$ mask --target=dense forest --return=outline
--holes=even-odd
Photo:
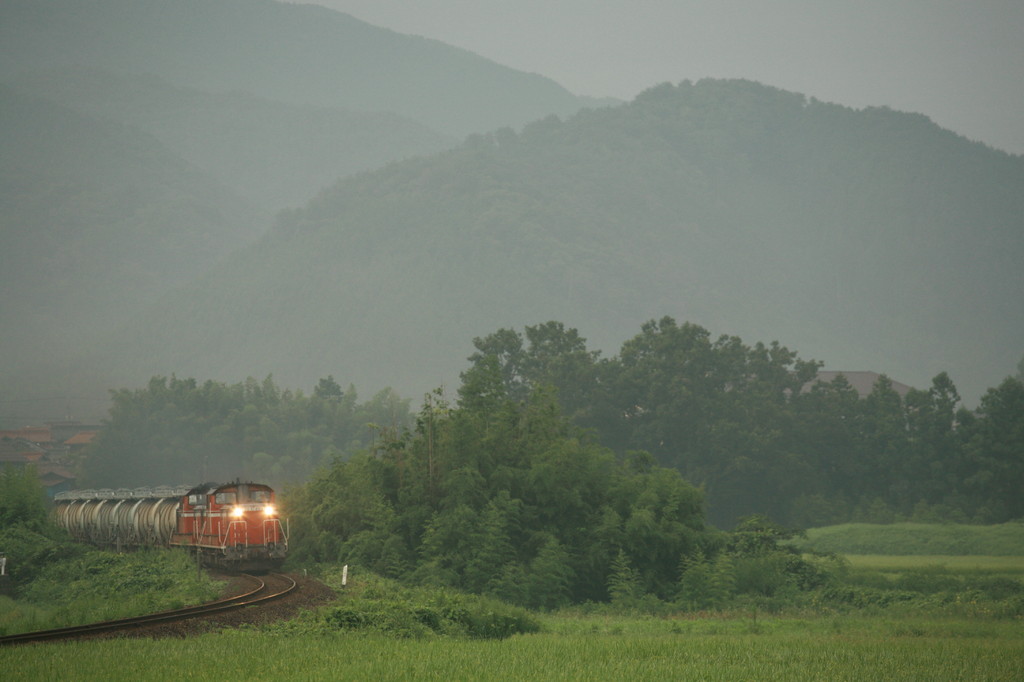
[[[79,463],[82,484],[103,487],[192,484],[202,480],[232,480],[239,477],[282,485],[303,481],[321,466],[371,445],[379,429],[401,429],[409,424],[409,403],[386,389],[367,401],[359,402],[354,386],[344,391],[331,376],[321,379],[310,396],[278,387],[271,377],[230,385],[210,380],[203,382],[173,377],[154,377],[143,389],[122,389],[113,393],[110,417],[96,443]]]
[[[299,561],[350,561],[375,572],[420,584],[453,586],[533,607],[549,608],[590,600],[640,604],[644,599],[675,600],[697,609],[737,595],[819,587],[827,569],[782,543],[795,533],[786,529],[858,521],[885,523],[900,521],[995,523],[1024,517],[1019,491],[1024,482],[1024,381],[1012,376],[987,392],[976,411],[963,408],[950,376],[939,373],[929,389],[911,389],[903,398],[884,375],[864,398],[841,375],[826,383],[814,381],[819,365],[776,343],[750,345],[668,317],[649,322],[611,358],[602,359],[575,330],[553,321],[516,331],[504,328],[474,341],[475,349],[453,401],[442,388],[428,394],[416,415],[390,391],[362,404],[331,377],[322,378],[309,396],[280,389],[271,378],[232,385],[155,377],[145,389],[117,391],[109,422],[79,462],[87,481],[106,486],[182,481],[186,478],[242,475],[285,485],[284,504],[292,523],[292,554]]]
[[[277,484],[298,483],[321,471],[307,493],[320,504],[369,491],[344,495],[311,492],[333,477],[371,476],[382,457],[420,457],[419,448],[430,450],[430,482],[409,474],[432,491],[426,506],[437,505],[453,481],[441,482],[456,468],[482,504],[495,492],[491,477],[536,465],[533,447],[549,453],[554,438],[561,452],[545,485],[561,491],[583,483],[574,476],[593,467],[608,473],[620,465],[647,472],[658,466],[700,488],[703,500],[692,505],[723,529],[750,515],[763,514],[786,526],[807,527],[852,521],[889,522],[901,520],[995,523],[1024,517],[1019,491],[1024,483],[1024,385],[1020,376],[1009,377],[985,394],[976,410],[963,407],[952,378],[941,372],[927,389],[912,389],[902,397],[884,375],[864,398],[841,375],[827,383],[814,381],[819,364],[777,343],[748,345],[735,335],[713,338],[706,328],[665,318],[647,323],[609,359],[590,349],[577,331],[555,321],[526,327],[523,333],[506,328],[477,339],[454,406],[441,388],[429,395],[417,419],[411,418],[408,401],[387,390],[360,404],[354,388],[343,391],[332,377],[321,379],[310,395],[279,388],[270,377],[236,384],[156,377],[143,389],[117,391],[108,424],[79,464],[85,482],[106,487],[192,482],[193,478],[249,476]],[[547,475],[518,472],[536,482]],[[583,491],[564,494],[590,499]]]

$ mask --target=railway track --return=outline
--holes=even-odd
[[[22,633],[0,637],[0,645],[70,639],[101,633],[123,630],[127,631],[151,625],[188,619],[235,610],[264,603],[281,597],[293,591],[296,587],[296,581],[289,577],[278,573],[266,576],[275,583],[272,587],[264,580],[256,576],[245,575],[254,585],[253,589],[238,595],[199,605],[133,617],[40,631]]]

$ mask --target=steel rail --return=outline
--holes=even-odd
[[[267,589],[266,584],[262,579],[246,574],[242,575],[257,582],[257,587],[245,593],[203,604],[139,616],[59,628],[0,636],[0,645],[73,638],[82,635],[114,631],[147,625],[187,619],[204,615],[228,611],[262,603],[281,597],[295,589],[296,581],[279,573],[274,575],[285,580],[289,583],[284,589],[268,594],[258,595]]]

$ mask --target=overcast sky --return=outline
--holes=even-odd
[[[550,77],[577,94],[629,99],[654,84],[709,77],[741,77],[854,107],[879,105],[926,114],[941,126],[1007,151],[1024,154],[1024,0],[302,0],[344,11],[372,24],[458,46],[508,66]]]

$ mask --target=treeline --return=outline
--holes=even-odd
[[[623,461],[639,453],[704,491],[709,521],[721,528],[731,527],[741,518],[761,513],[789,527],[811,527],[847,522],[939,521],[993,524],[1024,517],[1024,385],[1018,375],[989,390],[974,411],[963,407],[952,379],[942,372],[927,389],[912,389],[902,397],[884,375],[864,398],[841,376],[830,382],[813,382],[819,365],[776,343],[748,345],[734,335],[713,339],[706,328],[665,318],[648,323],[610,359],[588,349],[579,332],[554,321],[518,330],[502,329],[477,340],[460,394],[476,395],[473,383],[494,374],[493,399],[524,405],[535,391],[548,388],[552,406],[593,443]],[[231,385],[171,377],[154,377],[144,389],[115,391],[109,422],[79,462],[80,484],[103,487],[167,484],[247,477],[277,484],[306,481],[318,468],[366,449],[387,430],[400,434],[412,421],[408,402],[387,389],[361,404],[353,387],[343,391],[332,376],[321,380],[310,395],[279,388],[270,377]],[[503,446],[493,437],[474,446],[498,452]],[[460,398],[459,411],[472,407]]]
[[[109,488],[124,486],[194,484],[204,481],[244,478],[278,485],[306,480],[320,467],[370,445],[378,428],[395,428],[407,425],[410,416],[409,403],[387,388],[361,404],[353,386],[344,391],[331,375],[321,380],[310,395],[277,387],[271,376],[261,381],[251,378],[233,385],[209,380],[203,383],[175,377],[154,377],[145,388],[113,391],[110,418],[78,463],[81,485]]]
[[[975,411],[963,407],[952,379],[945,373],[937,375],[928,389],[911,389],[903,398],[884,375],[863,399],[842,375],[829,383],[813,382],[819,365],[776,343],[749,346],[731,335],[714,339],[703,327],[666,318],[648,323],[609,360],[588,349],[576,331],[555,322],[525,328],[525,335],[505,329],[474,341],[478,352],[470,358],[476,369],[495,362],[509,396],[520,400],[532,386],[555,386],[562,405],[575,424],[593,432],[597,441],[617,452],[643,451],[706,491],[710,521],[729,528],[741,517],[762,513],[788,526],[809,527],[850,521],[889,522],[901,520],[994,523],[1024,517],[1024,457],[1024,384],[1014,376],[988,391]]]
[[[842,378],[814,385],[818,365],[777,344],[748,346],[734,336],[712,340],[706,329],[667,318],[649,323],[610,360],[602,360],[575,331],[555,322],[525,328],[525,335],[505,328],[478,340],[453,406],[440,390],[428,396],[411,430],[383,433],[371,449],[326,468],[286,498],[293,529],[292,556],[297,561],[343,562],[414,584],[453,587],[540,609],[590,601],[655,611],[664,608],[700,609],[791,600],[798,593],[837,584],[838,574],[825,560],[806,560],[790,543],[789,524],[820,525],[865,515],[880,523],[904,516],[993,520],[1019,515],[1020,439],[1024,417],[1024,384],[1012,378],[990,392],[975,413],[961,408],[952,380],[942,373],[928,390],[912,390],[902,399],[885,376],[864,399]],[[705,497],[714,522],[734,529],[725,533],[705,524]]]
[[[884,376],[863,399],[844,378],[814,384],[819,365],[776,343],[747,345],[735,336],[713,339],[707,329],[666,318],[648,323],[611,358],[602,359],[575,330],[555,321],[478,337],[453,405],[441,389],[427,395],[420,411],[411,417],[408,402],[385,390],[364,405],[329,376],[308,396],[277,388],[271,378],[232,385],[156,376],[145,389],[116,391],[110,421],[80,462],[87,482],[105,487],[243,477],[308,483],[287,489],[283,501],[292,524],[291,555],[295,561],[347,562],[408,583],[456,587],[538,609],[603,600],[637,608],[712,608],[748,599],[771,599],[822,586],[832,580],[828,566],[804,559],[788,544],[792,528],[859,520],[882,522],[901,520],[999,522],[1024,516],[1019,491],[1024,483],[1024,383],[1012,377],[987,393],[976,411],[964,409],[949,376],[940,373],[928,390],[913,389],[902,398]]]
[[[509,392],[496,355],[488,355],[465,374],[456,407],[446,402],[439,393],[430,395],[411,430],[379,440],[374,450],[334,464],[287,498],[287,511],[292,520],[293,560],[350,563],[368,571],[418,585],[450,587],[483,594],[526,607],[548,609],[575,603],[610,601],[615,607],[644,609],[717,607],[741,598],[769,599],[818,586],[828,579],[827,569],[778,544],[793,534],[760,517],[748,518],[729,534],[706,527],[702,493],[684,480],[676,470],[656,465],[648,453],[636,451],[620,458],[565,419],[550,387],[533,387],[520,399]]]

